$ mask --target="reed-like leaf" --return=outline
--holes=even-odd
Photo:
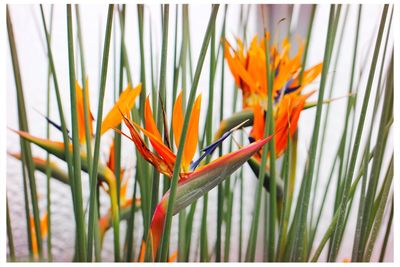
[[[12,262],[13,262],[16,260],[15,253],[14,244],[14,240],[12,231],[10,215],[9,210],[8,202],[8,198],[6,196],[6,217],[7,235],[7,239],[9,250],[9,257]]]
[[[177,156],[176,161],[174,167],[173,175],[171,185],[170,200],[168,203],[167,214],[166,219],[164,224],[163,233],[161,241],[161,253],[160,257],[161,261],[166,261],[167,257],[170,229],[172,220],[173,204],[175,200],[176,189],[182,158],[183,152],[183,148],[185,141],[190,118],[196,94],[198,82],[199,82],[201,72],[211,35],[212,30],[214,27],[219,5],[213,5],[212,11],[203,42],[198,61],[190,93],[189,98],[187,109],[185,115],[180,141],[178,148]]]
[[[87,253],[86,248],[86,235],[83,208],[81,173],[81,167],[80,146],[78,132],[78,121],[75,82],[76,82],[75,75],[75,67],[73,42],[72,17],[71,5],[68,3],[66,12],[67,18],[68,51],[69,67],[69,79],[70,89],[72,133],[72,145],[74,178],[73,176],[75,186],[76,214],[77,240],[80,248],[78,252],[79,261],[85,261]]]
[[[292,251],[291,260],[298,261],[304,261],[304,251],[307,249],[304,245],[304,236],[306,232],[307,217],[310,197],[310,191],[313,177],[317,146],[319,138],[319,132],[322,109],[322,105],[329,66],[330,66],[330,59],[331,55],[330,51],[332,47],[334,39],[333,36],[333,22],[335,9],[331,4],[330,11],[324,56],[320,85],[318,92],[318,101],[313,132],[311,142],[306,174],[303,180],[304,186],[304,191],[299,197],[298,203],[301,203],[299,207],[299,222],[294,229],[295,234],[293,246],[295,249]]]
[[[28,131],[28,124],[22,82],[20,69],[12,23],[9,9],[7,5],[6,20],[7,18],[7,29],[13,69],[17,98],[18,117],[19,129],[23,131]],[[32,159],[32,154],[30,144],[23,140],[20,141],[21,147],[21,152],[24,159],[23,172],[24,174],[24,165],[27,169],[30,195],[31,200],[36,237],[39,256],[40,260],[43,260],[42,244],[42,240],[40,226],[40,217],[38,205],[36,185],[34,170],[34,165]],[[26,206],[27,216],[30,217],[28,206]],[[28,196],[25,189],[24,193],[25,195],[25,200],[27,200]],[[27,223],[28,229],[30,224],[28,218]],[[31,237],[30,230],[28,232],[28,236]]]
[[[52,215],[51,208],[51,185],[50,180],[51,176],[50,169],[50,153],[47,153],[46,168],[45,174],[47,179],[46,183],[47,195],[47,225],[48,229],[47,246],[47,257],[49,262],[53,261],[52,260],[52,234],[51,219]],[[51,90],[50,86],[51,82],[51,74],[50,62],[48,67],[47,84],[47,98],[46,115],[48,119],[50,116],[50,94]],[[54,6],[52,4],[50,14],[50,25],[49,29],[50,41],[53,27],[53,22]],[[50,140],[50,122],[46,126],[46,138]]]
[[[99,94],[99,102],[98,106],[95,139],[92,172],[90,176],[93,177],[97,177],[98,173],[98,165],[100,150],[100,137],[102,118],[104,98],[107,74],[108,66],[108,61],[110,44],[111,36],[112,22],[114,7],[113,5],[109,5],[107,19],[105,36],[102,60],[101,77],[100,87]],[[89,226],[88,236],[93,234],[97,220],[95,220],[96,206],[95,202],[97,193],[97,179],[91,179],[90,188],[90,195],[89,218]],[[119,213],[118,209],[114,209],[113,220],[114,218],[113,228],[114,226],[114,257],[115,261],[120,261],[119,240]],[[88,246],[92,247],[93,244],[89,243]]]
[[[360,141],[363,130],[366,113],[368,106],[369,98],[371,91],[373,81],[379,52],[385,23],[388,9],[388,5],[385,5],[382,15],[374,52],[373,58],[371,64],[370,71],[367,84],[360,116],[356,134],[355,138],[355,142],[352,150],[352,154],[349,169],[345,179],[344,190],[343,197],[341,203],[347,203],[348,195],[351,183],[354,173],[355,165],[357,158],[358,150],[360,145]],[[336,258],[339,247],[339,236],[342,231],[344,227],[343,222],[346,209],[346,205],[341,205],[338,221],[333,238],[332,244],[332,249],[328,259],[333,262]]]

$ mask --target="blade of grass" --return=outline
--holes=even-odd
[[[371,234],[371,228],[374,232],[373,226],[372,225],[383,219],[378,216],[378,203],[381,203],[381,199],[384,194],[384,188],[383,186],[376,199],[367,195],[365,201],[365,207],[364,212],[370,215],[363,222],[361,230],[362,234],[373,235],[373,232]],[[380,126],[379,130],[378,135],[380,135],[386,130],[384,126],[387,124],[387,121],[391,121],[394,118],[392,117],[393,111],[392,109],[393,105],[393,66],[391,62],[391,68],[389,71],[389,77],[385,92],[385,97],[383,105],[383,109],[381,115]],[[377,168],[381,169],[384,153],[385,148],[386,150],[386,139],[381,138],[377,138],[377,155],[374,159],[372,164],[372,168],[376,167]],[[374,196],[376,193],[380,172],[374,173],[371,168],[367,194],[370,193],[371,183],[375,189]],[[362,241],[362,248],[364,248],[364,255],[368,254],[369,250],[365,248],[367,240],[367,237],[362,236],[361,243]],[[371,247],[374,244],[369,243]],[[365,261],[365,255],[364,258]]]
[[[209,46],[210,48],[210,65],[209,88],[208,107],[207,111],[205,132],[206,130],[206,143],[208,144],[212,143],[213,133],[212,127],[213,123],[214,92],[215,80],[216,66],[217,64],[215,50],[215,24],[211,33],[211,38]],[[217,198],[216,239],[216,245],[215,249],[216,255],[215,261],[220,263],[221,259],[221,247],[222,217],[223,209],[222,190],[222,186],[220,183],[218,186]],[[204,223],[204,227],[205,229],[204,234],[201,235],[201,241],[204,245],[200,252],[201,256],[205,261],[209,261],[208,253],[208,249],[207,216],[208,210],[206,201],[208,201],[208,194],[206,194],[204,198],[203,214],[202,223]],[[211,160],[211,156],[206,158],[206,162],[209,162]]]
[[[384,260],[385,255],[388,241],[392,226],[394,209],[394,203],[393,198],[392,196],[391,205],[391,206],[389,218],[386,226],[386,230],[384,238],[382,245],[381,251],[379,259],[379,262],[383,262]]]
[[[127,262],[131,262],[133,260],[134,254],[133,238],[135,226],[135,209],[136,201],[133,201],[132,206],[130,210],[130,216],[128,222],[127,233],[131,233],[129,235],[127,234],[125,243],[126,245],[127,250],[126,259]],[[137,189],[137,179],[135,179],[134,186],[133,194],[133,198],[131,199],[135,200],[136,199]]]
[[[186,107],[186,64],[187,60],[188,40],[187,41],[188,33],[187,25],[184,20],[188,20],[188,5],[183,4],[182,7],[182,40],[180,58],[178,66],[174,66],[174,76],[173,85],[172,100],[175,101],[177,92],[179,73],[179,68],[182,73],[181,77],[182,77],[181,85],[183,98],[185,101],[182,101],[182,110],[185,111]],[[187,218],[185,209],[179,213],[178,240],[178,262],[184,262],[187,254],[186,249],[186,220]],[[174,65],[176,61],[178,26],[178,5],[176,5],[175,14],[175,32],[174,55]],[[171,126],[170,136],[172,140],[173,137],[173,131]],[[172,126],[172,120],[171,123]]]
[[[7,239],[9,250],[9,255],[10,261],[14,262],[16,260],[15,255],[14,242],[11,224],[10,214],[9,212],[8,199],[6,196],[6,215],[7,233]]]
[[[51,176],[50,163],[50,153],[47,153],[46,164],[46,174],[47,182],[46,180],[47,198],[47,225],[48,229],[47,240],[47,253],[48,261],[51,262],[52,260],[52,236],[51,219],[52,215],[51,210],[51,185],[50,180]],[[50,89],[51,77],[52,71],[51,73],[50,63],[48,63],[47,88],[46,115],[48,119],[50,116],[50,101],[51,103],[50,94]],[[54,6],[52,4],[50,14],[50,26],[49,30],[50,40],[51,40],[52,31],[53,27],[53,22]],[[47,123],[46,128],[46,138],[50,140],[50,123]]]
[[[88,107],[89,99],[87,99],[88,94],[87,81],[86,68],[84,52],[82,32],[80,18],[80,12],[79,5],[76,5],[75,8],[76,17],[79,48],[80,54],[81,76],[82,80],[81,81],[83,89],[83,99],[84,123],[85,131],[86,147],[88,162],[88,172],[90,180],[95,179],[89,175],[92,173],[92,154],[91,141],[92,137],[90,136],[89,113],[90,112]],[[99,228],[97,223],[94,224],[95,255],[96,261],[101,261],[100,248]],[[87,257],[88,261],[92,261],[92,253],[93,249],[89,240],[93,236],[89,235],[88,236]],[[98,213],[94,216],[98,219]],[[96,212],[98,209],[96,206],[95,208]],[[88,229],[88,233],[92,230]]]
[[[185,246],[186,250],[185,258],[184,260],[189,263],[190,249],[193,223],[193,221],[196,209],[197,203],[197,201],[191,205],[191,206],[188,214],[186,218],[186,230],[185,235],[186,239]]]
[[[25,159],[26,158],[22,157],[22,168],[23,180],[24,200],[25,214],[26,224],[28,239],[28,243],[29,257],[30,261],[33,261],[33,257],[32,238],[32,231],[30,223],[30,214],[31,216],[29,205],[29,199],[27,181],[27,173]]]
[[[64,144],[64,152],[67,164],[68,170],[68,176],[71,189],[72,198],[73,202],[74,212],[76,215],[75,187],[73,176],[72,160],[70,150],[68,149],[70,141],[69,138],[65,119],[63,110],[61,97],[59,87],[55,66],[53,55],[50,42],[50,37],[47,29],[46,22],[43,10],[43,6],[40,4],[40,8],[41,14],[43,27],[45,35],[47,48],[47,53],[50,65],[53,80],[54,88],[56,95],[57,105],[59,113]],[[79,246],[76,246],[75,255],[77,252],[80,249]]]
[[[25,105],[25,101],[23,91],[22,81],[19,64],[14,35],[12,23],[8,6],[6,7],[7,11],[6,13],[7,17],[7,29],[13,69],[17,98],[18,116],[19,128],[20,130],[28,132],[29,130]],[[28,142],[21,140],[21,151],[27,168],[30,193],[33,214],[36,237],[38,247],[39,259],[43,261],[42,242],[40,226],[40,216],[38,206],[37,194],[36,187],[36,182],[34,172],[34,164],[32,160],[32,154],[30,145]],[[30,216],[29,214],[26,216]]]
[[[270,164],[269,168],[270,180],[269,214],[268,235],[269,239],[268,248],[268,261],[275,261],[275,232],[277,217],[277,205],[276,198],[277,200],[276,179],[276,167],[275,163],[276,159],[275,146],[275,138],[272,138],[269,144],[269,154]],[[266,66],[268,81],[268,107],[273,107],[273,98],[272,94],[274,77],[273,74],[276,71],[272,68],[274,67],[270,68],[270,62],[271,62],[269,50],[269,40],[265,39],[266,61]],[[269,122],[269,131],[266,135],[273,135],[275,130],[274,115],[274,110],[269,108],[267,111],[267,119]]]
[[[180,54],[179,65],[174,67],[173,94],[173,102],[176,98],[177,90],[179,75],[179,68],[182,72],[181,79],[181,85],[183,98],[186,100],[186,91],[187,83],[186,79],[187,71],[186,65],[187,61],[188,39],[188,25],[186,22],[188,19],[188,5],[184,4],[182,7],[182,41]],[[187,239],[191,240],[187,235],[187,226],[186,222],[189,217],[186,215],[186,211],[182,210],[179,214],[179,223],[178,246],[178,262],[184,262],[186,259],[186,255],[188,255],[189,246],[187,246]],[[178,10],[178,6],[176,6],[175,28],[174,57],[174,65],[176,61],[177,43]],[[182,101],[182,110],[185,110],[186,101]],[[173,137],[173,132],[171,126],[170,136],[172,140]],[[188,233],[190,236],[191,232]]]
[[[112,24],[114,6],[111,4],[108,8],[106,27],[102,60],[101,69],[101,78],[99,94],[99,101],[97,115],[96,129],[94,150],[93,159],[93,163],[91,177],[97,177],[98,171],[98,166],[100,150],[100,137],[101,127],[103,108],[105,89],[107,75],[108,65],[108,61],[110,44]],[[90,188],[89,222],[88,236],[93,234],[94,225],[99,222],[95,219],[97,187],[97,179],[91,179]],[[118,209],[113,208],[113,217],[114,239],[114,258],[117,263],[120,260],[119,243],[119,213]],[[92,244],[88,244],[88,246],[92,247]],[[115,202],[114,205],[118,205]]]
[[[137,6],[138,22],[139,37],[140,59],[140,79],[142,86],[142,90],[140,94],[140,100],[139,100],[141,104],[144,104],[146,96],[146,76],[145,59],[144,48],[145,50],[144,43],[144,35],[143,37],[144,29],[144,5],[142,4],[138,4]],[[140,117],[143,118],[144,110],[144,105],[140,105],[139,110]],[[125,4],[124,6],[124,11],[125,9]]]
[[[315,199],[316,195],[316,191],[319,186],[318,185],[320,174],[324,148],[326,143],[325,141],[328,124],[328,120],[331,108],[331,105],[327,105],[326,110],[322,119],[323,123],[320,143],[318,151],[319,151],[318,156],[316,167],[316,178],[313,187],[312,199],[313,207],[316,203]],[[344,34],[347,23],[349,8],[347,5],[346,8],[343,20],[341,29],[340,30],[340,35],[337,44],[336,54],[333,65],[333,69],[334,71],[331,80],[330,86],[328,92],[328,99],[331,99],[333,94],[333,88],[335,88],[337,69],[340,56],[340,52],[342,48]],[[340,17],[340,13],[336,15],[337,20],[335,20],[335,24],[334,37],[336,34],[339,21]],[[314,212],[315,208],[312,208],[310,218],[310,231],[312,228],[312,224],[314,216]]]
[[[376,65],[380,48],[382,36],[387,14],[388,7],[389,6],[385,5],[382,15],[378,35],[376,41],[374,53],[372,61],[364,98],[357,129],[355,141],[353,147],[351,159],[349,169],[344,181],[344,190],[343,194],[342,203],[347,203],[348,195],[351,183],[354,173],[355,165],[360,144],[360,141],[363,129],[370,95],[376,67]],[[331,254],[330,252],[329,257],[329,261],[335,261],[339,247],[339,237],[344,228],[343,222],[346,209],[346,205],[341,205],[338,221],[333,237]]]
[[[318,259],[325,245],[329,239],[332,235],[338,222],[339,214],[339,209],[343,203],[340,203],[338,208],[335,213],[330,224],[329,225],[325,233],[316,249],[312,258],[311,259],[312,262],[316,262]],[[364,174],[364,168],[360,168],[360,170],[358,174],[352,184],[350,188],[349,193],[350,198],[346,204],[346,206],[348,206],[349,200],[353,197],[356,190],[359,182],[362,177]],[[362,161],[361,165],[363,165],[365,160],[370,161],[372,158],[374,154],[374,150],[373,150],[369,153],[368,158],[364,157]]]
[[[229,193],[227,199],[227,209],[226,213],[227,213],[225,220],[226,220],[225,237],[224,256],[224,262],[229,262],[230,250],[231,249],[230,244],[232,232],[232,222],[233,202],[233,193],[229,188]],[[235,185],[236,183],[238,179],[236,179],[235,181]],[[224,185],[228,187],[229,184]]]
[[[182,75],[181,74],[182,81],[181,79],[182,95],[183,99],[186,99],[187,83],[187,72],[188,74],[187,68],[188,56],[187,56],[189,48],[190,39],[189,16],[189,5],[185,4],[182,7],[182,46],[180,58],[181,64],[180,62]],[[185,106],[186,102],[187,101],[182,101],[183,105]],[[185,110],[185,107],[182,109]],[[191,66],[191,62],[190,60],[190,64]],[[191,77],[194,77],[191,75],[190,73]]]
[[[253,219],[251,224],[250,233],[246,255],[246,261],[254,261],[255,259],[256,244],[259,221],[261,202],[261,197],[265,176],[267,157],[267,152],[271,152],[270,163],[273,162],[274,167],[271,164],[271,173],[272,179],[270,179],[270,183],[273,187],[271,191],[271,199],[276,197],[276,189],[275,164],[275,150],[270,150],[275,148],[275,142],[273,137],[268,145],[268,149],[264,148],[262,151],[261,164],[259,175],[259,180],[256,191],[254,213]],[[270,60],[269,41],[265,36],[266,73],[268,92],[268,104],[271,104],[272,98],[271,100],[273,84],[272,73],[273,71],[270,66]],[[264,137],[269,136],[274,130],[270,127],[274,127],[272,120],[265,124],[264,131]],[[270,224],[272,223],[275,228],[275,221],[269,220],[268,234],[273,233],[275,236],[274,229]],[[274,251],[274,243],[271,250],[269,247],[272,244],[271,239],[275,242],[273,237],[269,237],[270,242],[268,247],[268,259],[270,259],[270,251]],[[276,214],[275,212],[276,202],[274,207],[272,203],[270,207],[275,210],[270,211],[274,220],[276,219]],[[266,118],[269,120],[273,117],[272,109],[268,109]],[[263,20],[264,26],[265,28],[265,23]],[[265,34],[267,32],[264,28]]]
[[[164,6],[163,15],[163,21],[162,38],[161,59],[160,72],[159,89],[158,94],[162,102],[166,104],[166,83],[167,61],[168,39],[169,17],[169,6],[168,4]],[[151,214],[153,214],[159,199],[159,190],[160,174],[154,170],[152,188],[152,194]],[[157,127],[161,133],[163,131],[163,121],[162,117],[163,115],[162,108],[158,106],[157,111]]]
[[[361,195],[360,199],[358,215],[358,219],[356,228],[356,232],[354,240],[353,251],[352,256],[352,260],[355,261],[361,260],[363,252],[362,248],[361,248],[360,244],[362,237],[362,227],[364,218],[365,200],[365,194],[367,179],[366,174],[363,180]],[[385,43],[384,50],[381,62],[381,66],[378,83],[376,92],[375,99],[374,107],[372,115],[371,124],[373,124],[377,113],[378,105],[380,101],[379,88],[381,87],[382,75],[383,77],[384,62],[386,55],[387,48],[389,37],[391,23],[389,23],[389,27],[387,31],[386,39]],[[369,133],[366,146],[366,150],[369,150],[369,148],[372,132],[372,127],[370,127]],[[367,166],[365,166],[365,173],[367,173]],[[391,17],[389,21],[391,22],[393,11],[392,12]]]
[[[371,213],[371,209],[370,205],[374,201],[379,178],[379,174],[385,147],[385,143],[381,138],[377,138],[377,144],[379,144],[379,152],[376,158],[374,158],[369,176],[369,180],[368,187],[366,194],[365,204],[362,224],[361,224],[359,245],[358,250],[358,260],[362,260],[363,254],[365,254],[365,248],[367,240],[367,237],[372,226],[372,221],[374,220],[374,216]],[[386,125],[388,116],[394,112],[390,111],[393,92],[391,92],[390,88],[393,84],[392,68],[388,70],[388,75],[382,112],[379,127],[383,127]],[[388,30],[387,40],[390,31],[391,17],[389,21]],[[381,72],[384,64],[384,60],[382,60],[381,66]],[[378,127],[379,131],[378,134],[385,130]],[[379,86],[378,86],[376,99],[378,99]],[[386,53],[386,45],[385,47],[384,56]],[[375,170],[372,168],[379,168],[379,170]],[[380,79],[377,85],[380,85]],[[372,117],[375,118],[375,112]],[[380,74],[380,78],[382,77]]]
[[[279,261],[281,260],[283,256],[284,246],[286,242],[286,235],[289,217],[290,216],[289,203],[289,197],[290,199],[289,190],[289,183],[290,161],[290,154],[292,145],[290,136],[288,136],[288,142],[286,151],[284,155],[282,166],[282,176],[284,180],[284,191],[282,203],[283,209],[281,213],[281,217],[280,221],[277,248],[277,253],[275,258]]]
[[[319,132],[322,110],[322,106],[327,78],[328,71],[330,64],[331,52],[334,40],[333,31],[333,22],[335,9],[331,4],[328,26],[326,41],[322,71],[320,84],[318,94],[318,101],[313,132],[311,141],[310,150],[306,172],[303,182],[305,187],[302,195],[299,196],[299,202],[301,203],[299,213],[299,223],[295,225],[294,232],[295,232],[294,245],[295,250],[292,251],[291,260],[298,261],[304,261],[304,251],[308,249],[304,245],[304,235],[306,231],[307,217],[310,197],[310,193],[314,170],[317,146],[319,138]]]
[[[218,187],[218,208],[221,212],[222,217],[221,219],[225,221],[226,228],[224,248],[224,260],[225,262],[229,261],[230,243],[231,227],[232,219],[233,199],[233,195],[230,188],[230,183],[231,177],[227,178],[224,186],[220,185]],[[220,121],[222,121],[224,117],[224,106],[225,76],[225,61],[223,56],[221,58],[221,80],[220,89],[221,87],[220,96],[220,108],[219,112],[220,114]],[[220,40],[225,40],[226,28],[226,18],[228,7],[228,5],[224,5],[224,11],[222,28],[221,33]],[[227,211],[225,214],[223,211],[224,204],[223,187],[225,187],[225,192],[227,192],[225,195],[227,199]],[[219,230],[219,235],[222,235],[222,221],[221,224],[217,226],[217,233]],[[225,52],[224,47],[220,41],[219,43],[219,47],[222,51],[222,56]],[[219,148],[219,157],[223,156],[223,149],[222,144]],[[216,238],[218,239],[218,233]],[[218,253],[218,246],[217,251]]]
[[[124,55],[125,33],[125,20],[126,6],[124,3],[122,6],[122,11],[118,10],[120,20],[121,36],[120,46],[121,44],[120,53],[119,79],[118,92],[118,96],[122,93],[124,81],[124,74],[123,70],[124,64]],[[120,204],[121,178],[122,180],[121,173],[121,135],[117,134],[114,137],[114,172],[116,180],[117,188],[117,192],[118,206],[120,209]],[[118,125],[116,129],[121,130],[121,125]],[[116,25],[116,23],[113,24]],[[143,91],[143,86],[142,89]]]
[[[384,184],[383,189],[382,199],[381,199],[377,213],[377,218],[374,223],[372,229],[369,241],[367,243],[364,257],[363,261],[369,261],[379,232],[383,217],[387,202],[387,200],[392,183],[393,177],[393,155],[386,175],[386,176]]]
[[[174,43],[173,64],[173,78],[172,89],[173,89],[172,93],[172,97],[171,106],[173,106],[177,93],[177,89],[179,77],[180,64],[181,60],[180,61],[179,59],[177,63],[177,46],[178,28],[178,13],[179,15],[178,9],[178,5],[176,5],[175,8],[175,19],[174,26],[175,24],[174,31]],[[183,40],[182,40],[181,55],[182,55],[184,48]],[[182,31],[182,35],[184,31],[184,29],[183,28]],[[170,131],[172,134],[172,129]],[[185,101],[182,102],[185,103]],[[171,133],[170,136],[172,136]],[[183,39],[183,35],[182,38]]]
[[[209,83],[209,87],[208,106],[204,132],[205,136],[202,143],[204,143],[205,138],[208,145],[212,142],[212,123],[213,113],[214,91],[214,84],[216,67],[215,50],[215,23],[211,31],[210,48],[210,64]],[[208,248],[208,229],[207,225],[208,209],[208,193],[204,195],[203,202],[203,207],[201,220],[200,239],[200,262],[207,262],[210,260]],[[214,250],[216,253],[216,262],[220,261],[221,255],[221,243],[220,236],[221,238],[221,233],[218,228],[218,224],[222,224],[222,216],[220,206],[222,204],[218,200],[217,207],[217,237],[216,246]],[[218,185],[218,198],[219,200],[222,193],[219,189],[221,185]],[[210,162],[211,157],[210,155],[206,157],[206,164]]]
[[[160,257],[161,261],[166,261],[168,256],[168,247],[170,231],[172,219],[173,206],[175,198],[177,184],[180,167],[182,161],[183,147],[186,139],[189,120],[193,107],[197,89],[197,86],[199,81],[202,68],[207,51],[207,49],[211,36],[212,30],[214,27],[219,5],[213,5],[212,11],[204,38],[197,65],[190,93],[189,98],[187,109],[185,113],[184,122],[183,126],[175,164],[173,174],[171,185],[170,197],[168,202],[167,213],[164,225],[163,233],[161,241],[161,253]]]
[[[76,225],[78,233],[78,241],[80,249],[79,254],[79,261],[85,261],[87,253],[86,248],[86,241],[85,226],[83,208],[82,192],[81,173],[80,142],[79,144],[78,128],[77,107],[76,97],[75,82],[76,82],[75,75],[74,50],[73,46],[74,44],[72,31],[72,17],[71,6],[69,3],[66,10],[67,20],[68,50],[69,66],[70,100],[71,98],[71,111],[72,133],[72,144],[74,177],[76,206]]]

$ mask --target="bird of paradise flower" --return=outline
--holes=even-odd
[[[195,154],[198,143],[198,128],[201,105],[201,94],[195,101],[193,109],[190,117],[188,131],[183,150],[183,158],[181,166],[174,205],[173,216],[219,184],[227,177],[241,166],[270,140],[272,136],[257,141],[251,144],[219,158],[203,166],[197,167],[205,155],[210,155],[215,149],[235,128],[231,129],[225,136],[214,143],[203,149],[203,154],[197,161],[192,161]],[[141,156],[150,163],[160,172],[171,178],[173,174],[173,168],[175,163],[176,157],[171,148],[164,143],[160,133],[158,130],[151,110],[149,98],[147,97],[145,104],[144,120],[146,124],[144,128],[124,115],[124,121],[130,132],[130,136],[122,132],[119,132],[131,140],[132,140]],[[167,191],[158,204],[153,215],[148,236],[148,240],[150,240],[152,251],[152,258],[155,259],[163,230],[167,207],[169,199],[169,191]],[[180,141],[184,117],[182,107],[182,93],[180,93],[176,100],[173,108],[172,121],[172,127],[176,148]],[[155,152],[151,151],[142,137],[139,132],[142,132],[149,140]],[[146,247],[145,242],[142,242],[141,257],[144,257],[144,251]]]
[[[129,83],[127,87],[121,94],[119,98],[115,104],[107,114],[101,125],[101,135],[120,124],[123,118],[120,112],[121,110],[126,113],[131,110],[135,102],[135,100],[140,93],[141,89],[141,84],[134,88],[133,89]],[[98,178],[108,184],[108,192],[110,197],[112,219],[114,226],[119,224],[119,215],[116,180],[114,172],[106,164],[99,163],[98,168]],[[93,138],[93,132],[92,123],[94,119],[90,112],[90,102],[88,92],[86,90],[86,104],[90,113],[89,120],[89,129],[85,128],[84,104],[83,90],[76,81],[75,91],[76,89],[77,102],[79,145],[81,145],[88,141],[86,138],[86,130],[89,130],[89,136]],[[53,155],[65,161],[66,157],[64,147],[64,142],[50,140],[37,137],[23,131],[12,130],[15,132],[22,138],[37,145]],[[81,164],[82,171],[88,172],[88,161],[86,148],[85,150],[83,145],[80,150]],[[55,174],[61,181],[65,181],[67,176],[60,172],[58,168],[53,164]],[[62,128],[48,118],[46,118],[52,125],[59,129]],[[46,161],[36,158],[34,160],[39,163],[43,163]],[[37,169],[41,170],[45,166],[37,165]],[[18,158],[18,153],[11,153],[14,157]],[[72,151],[72,144],[70,144],[69,150]],[[120,234],[116,230],[114,234]],[[94,140],[88,140],[91,142]]]
[[[268,32],[259,40],[258,35],[254,37],[246,51],[242,41],[237,38],[237,50],[225,39],[224,43],[224,54],[236,84],[242,93],[242,110],[221,121],[220,126],[215,135],[215,139],[219,139],[236,124],[248,120],[242,127],[252,126],[249,136],[249,141],[252,142],[263,139],[266,114],[268,108],[268,84],[265,42],[270,40]],[[304,46],[303,42],[299,39],[299,48],[294,58],[289,55],[291,44],[285,37],[280,48],[275,42],[269,49],[271,62],[268,63],[273,73],[272,89],[273,103],[272,108],[275,130],[280,129],[275,136],[275,146],[276,156],[280,157],[286,149],[289,135],[291,139],[297,130],[297,126],[301,111],[316,105],[305,102],[316,90],[303,94],[303,89],[312,82],[320,75],[322,68],[322,63],[317,64],[308,69],[302,70],[302,61]],[[258,153],[248,161],[255,173],[258,174],[261,153]],[[281,197],[282,187],[282,181],[277,180],[277,195]],[[264,186],[269,190],[269,181],[265,179]]]

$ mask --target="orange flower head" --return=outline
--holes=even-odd
[[[141,89],[141,83],[136,88],[132,88],[130,84],[128,84],[127,88],[122,92],[119,98],[111,110],[107,114],[102,122],[101,127],[101,136],[110,129],[115,127],[120,124],[123,119],[118,109],[122,110],[124,114],[127,113],[133,107],[135,100],[140,93]],[[84,91],[79,84],[77,80],[75,85],[76,93],[76,100],[78,116],[78,127],[79,139],[80,143],[86,143],[86,130],[85,126],[84,105]],[[86,79],[86,88],[87,88],[85,96],[89,114],[89,136],[93,138],[93,124],[94,118],[90,110],[90,105],[88,81]]]
[[[272,45],[269,52],[271,61],[270,59],[269,65],[274,74],[272,91],[273,103],[272,109],[275,126],[274,132],[276,133],[275,139],[276,153],[277,157],[281,156],[287,147],[288,136],[292,137],[297,129],[297,125],[300,114],[304,107],[306,100],[313,92],[301,96],[302,89],[312,82],[322,72],[322,63],[316,65],[303,71],[301,83],[300,77],[304,45],[301,40],[298,41],[299,47],[297,54],[293,57],[290,57],[289,53],[291,45],[287,38],[283,40],[280,50],[276,44]],[[253,127],[250,133],[250,137],[251,141],[263,139],[265,120],[265,115],[268,103],[268,83],[265,46],[265,40],[269,41],[269,33],[259,41],[257,36],[254,37],[246,53],[244,51],[243,44],[239,38],[238,43],[238,47],[235,51],[229,43],[225,40],[225,58],[226,58],[237,85],[242,90],[243,98],[243,109],[249,108],[253,110],[254,117]]]
[[[173,168],[175,163],[176,157],[171,148],[165,144],[155,122],[150,103],[149,97],[148,96],[145,103],[144,116],[144,128],[139,125],[125,116],[124,121],[129,129],[131,135],[130,139],[134,142],[140,154],[160,172],[170,177],[172,177]],[[198,142],[198,127],[201,102],[201,95],[196,98],[189,122],[189,126],[183,150],[183,156],[181,168],[182,175],[185,175],[190,172],[190,164],[195,154]],[[184,117],[182,107],[182,93],[180,93],[176,101],[173,109],[172,130],[173,130],[176,147],[179,146],[183,124]],[[149,140],[155,152],[150,151],[143,139],[138,132],[139,129]]]
[[[267,89],[268,80],[266,66],[265,39],[269,40],[269,34],[267,33],[265,38],[262,38],[259,42],[257,36],[254,37],[246,53],[244,51],[243,43],[238,39],[238,47],[235,51],[227,41],[225,41],[225,57],[238,87],[242,90],[243,98],[243,108],[251,107],[259,105],[265,110],[267,109]],[[280,52],[277,46],[273,45],[270,49],[270,69],[274,71],[273,92],[274,102],[283,95],[301,91],[304,87],[312,82],[320,73],[322,69],[322,63],[318,64],[303,72],[302,84],[299,80],[303,50],[303,43],[299,40],[299,48],[297,53],[294,57],[290,57],[289,54],[291,44],[286,38],[282,43]]]
[[[316,91],[313,91],[305,95],[295,94],[288,94],[283,96],[278,106],[275,106],[274,115],[275,127],[274,132],[276,133],[275,138],[275,147],[276,157],[280,157],[286,149],[289,135],[291,139],[296,131],[300,114],[304,107],[306,99]],[[252,141],[259,140],[263,138],[265,123],[266,112],[258,105],[256,105],[252,108],[254,115],[253,127],[250,133],[250,140]]]

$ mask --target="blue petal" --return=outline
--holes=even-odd
[[[292,79],[290,79],[282,88],[277,91],[278,93],[276,97],[274,98],[274,102],[277,103],[281,96],[283,91],[284,96],[285,95],[291,93],[295,91],[299,88],[300,88],[300,85],[291,87],[290,88],[291,84],[295,81]]]
[[[201,161],[208,155],[210,155],[216,150],[218,146],[220,146],[225,139],[230,136],[233,132],[244,124],[247,120],[244,122],[243,122],[230,130],[229,131],[224,133],[220,138],[213,143],[202,149],[201,152],[205,152],[196,160],[191,162],[190,167],[193,170],[195,170],[198,166]]]
[[[62,128],[61,125],[58,124],[52,120],[48,117],[37,110],[36,111],[46,119],[48,123],[57,129],[61,132],[62,132]],[[69,136],[69,131],[70,130],[66,129],[69,139],[72,140],[71,136]]]

